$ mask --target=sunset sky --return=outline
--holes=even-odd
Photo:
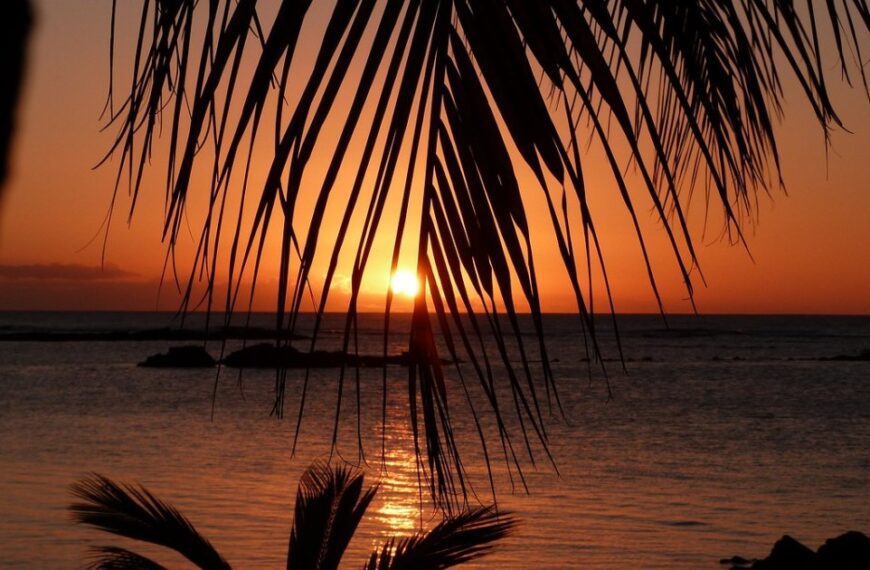
[[[39,0],[37,4],[39,22],[34,35],[10,183],[0,213],[0,310],[174,310],[178,301],[167,282],[158,303],[158,285],[166,248],[159,239],[163,216],[163,186],[158,158],[131,225],[127,226],[128,197],[121,195],[106,247],[105,264],[100,270],[103,239],[100,229],[109,207],[116,166],[92,169],[112,143],[112,132],[100,132],[100,116],[107,90],[110,1]],[[746,230],[751,257],[744,248],[720,240],[714,227],[701,236],[703,222],[697,214],[692,221],[707,287],[698,281],[696,304],[701,313],[801,313],[870,314],[870,104],[861,88],[852,90],[836,81],[837,67],[830,68],[833,98],[850,133],[835,132],[828,151],[807,104],[794,94],[794,83],[786,81],[786,118],[779,129],[783,169],[788,195],[777,188],[758,198],[757,225]],[[630,222],[609,179],[600,176],[597,217],[618,312],[657,312],[657,308]],[[667,312],[691,311],[679,274],[652,213],[641,210]],[[542,238],[538,260],[545,310],[562,313],[575,310],[573,299],[559,270],[556,252]],[[254,307],[263,311],[273,308],[276,275],[266,269]],[[367,286],[373,293],[384,288],[389,275],[384,264]],[[374,294],[360,308],[378,310],[381,306]],[[531,216],[544,215],[540,209],[530,205]],[[388,258],[391,252],[384,245],[380,257]],[[594,181],[596,167],[589,166]]]

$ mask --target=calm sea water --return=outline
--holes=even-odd
[[[612,398],[600,369],[587,372],[579,323],[572,317],[547,318],[548,344],[559,384],[565,418],[554,413],[548,424],[558,475],[537,448],[536,465],[524,462],[528,492],[512,487],[501,458],[493,460],[499,508],[514,511],[521,521],[520,529],[477,568],[718,568],[718,559],[736,554],[762,557],[781,534],[789,533],[813,547],[848,528],[870,532],[870,363],[822,360],[870,349],[870,318],[788,317],[670,317],[668,330],[657,316],[624,316],[620,320],[626,370],[616,361],[606,362]],[[222,372],[211,420],[214,370],[145,370],[134,365],[147,355],[166,350],[169,342],[0,342],[0,565],[4,568],[80,568],[90,546],[119,543],[115,538],[72,525],[64,508],[70,501],[67,485],[90,471],[143,484],[181,509],[237,568],[278,568],[283,564],[297,480],[308,463],[328,456],[336,403],[337,370],[314,372],[297,455],[290,457],[302,374],[289,375],[286,419],[270,418],[274,371]],[[381,466],[381,372],[364,370],[360,378],[361,418],[357,424],[355,380],[352,376],[343,402],[338,453],[347,461],[358,462],[356,425],[361,425],[369,481],[382,483],[378,497],[345,558],[347,568],[359,567],[372,546],[395,534],[406,534],[434,520],[431,510],[420,500],[408,419],[405,369],[389,368],[385,470]],[[169,325],[168,314],[0,313],[0,334],[28,330],[130,330]],[[455,379],[449,388],[463,457],[481,500],[491,501],[482,454]],[[360,352],[380,351],[379,317],[361,319]],[[340,320],[328,319],[323,347],[339,343]],[[615,358],[612,333],[603,330],[605,356]],[[401,351],[403,341],[396,337],[391,350]],[[493,419],[484,414],[484,429],[491,429]],[[221,344],[209,343],[208,349],[216,356]]]

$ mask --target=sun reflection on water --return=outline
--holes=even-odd
[[[396,536],[407,536],[419,530],[422,524],[420,493],[411,430],[401,409],[392,407],[388,410],[386,433],[384,467],[380,477],[377,505],[373,514],[378,523],[380,538],[388,538]]]

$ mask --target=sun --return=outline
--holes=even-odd
[[[418,294],[420,287],[416,274],[407,270],[397,270],[393,275],[391,279],[391,286],[392,292],[396,295],[414,298]]]

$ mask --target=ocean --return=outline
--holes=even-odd
[[[851,529],[870,533],[870,362],[852,358],[870,349],[870,317],[772,316],[669,316],[619,316],[623,357],[616,351],[612,326],[602,319],[599,331],[605,363],[586,363],[581,325],[575,316],[548,315],[544,326],[562,405],[562,414],[541,395],[553,463],[534,445],[534,465],[525,454],[523,468],[527,490],[507,471],[495,437],[489,439],[498,508],[515,514],[521,525],[493,553],[468,568],[718,568],[721,557],[764,557],[779,537],[787,533],[815,549],[826,539]],[[73,524],[67,511],[70,484],[93,471],[124,482],[139,482],[180,509],[236,568],[276,568],[284,564],[298,477],[309,464],[329,458],[339,371],[332,369],[313,370],[297,452],[291,457],[303,372],[288,373],[285,418],[270,417],[276,372],[223,370],[218,378],[214,369],[150,369],[135,364],[180,342],[161,340],[70,340],[59,342],[20,340],[33,333],[117,333],[179,325],[170,313],[0,313],[0,568],[82,568],[92,546],[131,543]],[[344,568],[361,567],[372,547],[395,535],[405,535],[438,520],[419,491],[408,418],[406,368],[388,367],[387,425],[381,426],[382,371],[365,368],[359,375],[359,401],[353,372],[346,379],[335,460],[360,464],[379,491],[344,560]],[[474,489],[469,501],[493,501],[482,452],[455,373],[447,385],[463,461]],[[382,348],[381,315],[363,315],[359,323],[359,352],[378,355]],[[322,348],[339,346],[343,320],[332,314],[325,321]],[[511,405],[503,410],[509,429],[520,432]],[[406,348],[399,334],[389,339],[392,354]],[[407,331],[408,316],[398,316],[392,330]],[[253,315],[252,324],[270,326],[270,315]],[[492,431],[492,418],[481,408],[483,429]],[[202,315],[191,315],[186,326],[202,327]],[[217,357],[222,342],[208,341],[206,348]],[[242,342],[230,339],[225,350],[237,349]],[[170,566],[181,561],[171,556],[159,558]],[[160,551],[139,549],[158,558]],[[365,462],[357,450],[362,440]]]

